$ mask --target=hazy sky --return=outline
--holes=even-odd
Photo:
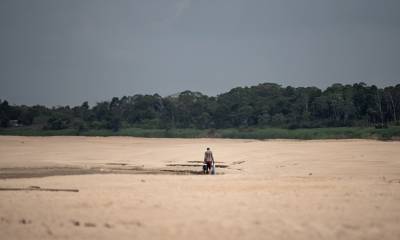
[[[88,100],[92,104],[115,96],[132,95],[139,93],[169,95],[185,90],[200,91],[209,95],[216,95],[237,86],[249,86],[264,82],[273,82],[284,85],[326,87],[336,82],[345,83],[364,82],[381,86],[400,84],[400,0],[130,0],[0,0],[0,98],[15,104],[76,105]]]

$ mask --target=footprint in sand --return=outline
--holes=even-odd
[[[96,227],[96,224],[94,223],[89,222],[85,222],[84,225],[86,227]]]
[[[8,224],[9,222],[10,224],[10,220],[3,217],[1,217],[0,220],[2,222],[4,222]]]
[[[139,221],[122,221],[121,224],[126,226],[131,225],[137,226],[138,227],[142,227],[143,225],[143,223]]]
[[[82,225],[80,221],[75,220],[71,220],[71,222],[73,225],[77,227],[82,226],[92,228],[97,227],[97,224],[96,223],[88,222],[84,222]],[[103,227],[104,226],[106,228],[113,228],[114,226],[112,224],[108,223],[104,223]]]
[[[19,223],[24,224],[30,224],[31,222],[31,220],[27,220],[23,218],[19,221]]]
[[[242,164],[243,163],[247,161],[235,161],[231,163],[233,164],[232,165]]]
[[[75,226],[80,226],[80,222],[75,220],[71,220],[72,224]]]
[[[105,223],[104,226],[104,227],[108,228],[112,228],[113,226],[110,224],[109,223]]]

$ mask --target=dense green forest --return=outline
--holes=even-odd
[[[301,128],[361,127],[385,128],[389,125],[399,125],[400,101],[400,84],[383,88],[360,83],[350,85],[334,84],[324,90],[314,87],[285,87],[272,83],[266,83],[250,87],[238,87],[217,96],[208,96],[197,92],[185,91],[172,96],[162,97],[158,94],[115,97],[107,101],[100,102],[91,107],[87,101],[76,107],[62,106],[50,108],[38,105],[32,106],[24,106],[11,105],[5,100],[0,100],[0,123],[2,129],[20,129],[53,130],[74,129],[81,132],[97,129],[107,129],[115,132],[129,128],[154,129],[199,129],[268,128],[296,129]]]

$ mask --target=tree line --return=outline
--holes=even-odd
[[[132,96],[115,97],[107,101],[99,102],[92,107],[86,102],[74,107],[66,106],[50,107],[40,106],[11,105],[5,100],[0,100],[0,127],[4,128],[15,127],[31,127],[45,130],[49,129],[54,130],[73,128],[82,131],[93,129],[111,129],[115,131],[127,127],[167,129],[176,128],[217,129],[227,128],[274,127],[294,129],[299,128],[338,127],[367,127],[374,126],[380,128],[391,124],[399,126],[400,100],[400,84],[383,88],[363,83],[358,83],[351,85],[334,84],[324,90],[314,87],[285,87],[272,83],[264,83],[256,86],[246,87],[237,87],[217,96],[208,96],[198,92],[186,91],[171,96],[163,97],[157,94],[151,95],[143,95],[139,94]]]

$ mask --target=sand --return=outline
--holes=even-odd
[[[0,239],[329,239],[400,239],[400,142],[386,142],[363,140],[298,141],[282,140],[267,141],[212,139],[150,139],[123,137],[22,137],[0,136],[0,199]],[[201,163],[206,146],[211,147],[218,162],[217,175],[201,175]],[[60,191],[46,191],[51,188]],[[15,190],[4,191],[10,187]],[[77,191],[61,191],[68,189]]]

